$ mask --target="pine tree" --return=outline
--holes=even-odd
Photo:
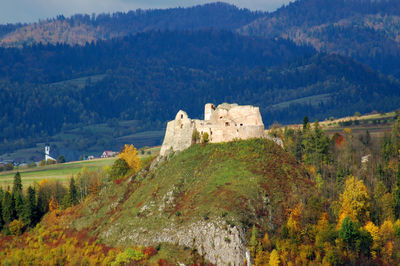
[[[27,197],[26,195],[24,206],[23,221],[26,225],[31,226],[35,224],[38,221],[37,216],[36,194],[36,190],[33,187],[29,186],[27,192]]]
[[[12,193],[13,200],[15,205],[16,217],[18,218],[22,218],[23,214],[24,204],[22,188],[22,183],[21,176],[19,172],[17,172],[14,177]]]
[[[15,213],[15,207],[13,198],[9,191],[4,192],[4,196],[2,202],[2,213],[3,219],[5,224],[8,224],[16,218]]]
[[[329,138],[325,135],[324,131],[320,128],[318,121],[317,120],[314,124],[314,132],[315,148],[314,163],[317,164],[322,164],[320,163],[325,162],[328,160],[329,142]]]
[[[307,127],[308,125],[309,127],[309,120],[308,116],[305,116],[303,119],[303,131],[305,131]]]
[[[11,195],[13,196],[13,200],[15,205],[15,213],[17,218],[20,219],[23,217],[24,207],[24,198],[22,194],[23,193],[16,192],[18,193]]]
[[[69,203],[72,205],[76,205],[78,202],[78,196],[77,189],[76,187],[74,178],[73,177],[70,179],[69,190],[68,196],[69,198]]]
[[[12,194],[15,195],[18,193],[22,194],[22,183],[21,176],[19,172],[17,172],[14,177],[13,185]]]

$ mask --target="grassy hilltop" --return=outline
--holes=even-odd
[[[174,236],[178,236],[184,231],[194,239],[199,236],[194,232],[186,232],[191,227],[202,227],[201,222],[211,222],[226,232],[236,229],[245,233],[254,223],[264,229],[276,229],[283,223],[287,209],[300,202],[306,204],[314,190],[314,184],[309,180],[303,167],[295,161],[294,157],[285,152],[273,142],[265,139],[251,139],[251,140],[205,145],[195,145],[164,162],[156,169],[147,171],[135,179],[123,185],[110,185],[101,192],[101,196],[93,198],[83,207],[81,217],[73,223],[75,228],[81,230],[87,228],[108,245],[117,245],[128,246],[132,244],[153,244],[164,240],[174,242]],[[235,236],[229,234],[222,239],[228,244],[234,241]],[[183,243],[189,246],[193,243]],[[215,235],[224,235],[220,232]]]

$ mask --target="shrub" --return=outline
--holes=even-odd
[[[199,131],[195,130],[194,130],[192,134],[192,143],[197,143],[200,139],[200,135]]]
[[[203,132],[202,139],[202,143],[206,144],[207,143],[209,142],[209,135],[206,131],[204,134]]]
[[[122,178],[125,176],[129,169],[129,166],[125,160],[120,158],[121,159],[117,159],[113,164],[110,171],[110,179],[113,180],[117,180]]]
[[[22,234],[24,226],[25,226],[22,220],[18,219],[20,220],[13,220],[9,225],[9,230],[11,235],[13,235],[18,236]]]

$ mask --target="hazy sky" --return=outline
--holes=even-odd
[[[133,10],[139,8],[145,9],[152,8],[185,7],[194,5],[208,3],[217,1],[199,0],[0,0],[0,24],[20,22],[34,22],[40,19],[52,18],[62,14],[68,16],[78,13],[85,13],[89,14],[96,13],[109,13],[117,11],[124,11]],[[292,0],[226,0],[223,2],[228,2],[237,6],[254,10],[272,11]]]

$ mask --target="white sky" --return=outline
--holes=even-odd
[[[22,22],[35,22],[42,19],[52,18],[62,14],[67,17],[77,13],[83,13],[88,14],[111,13],[117,11],[123,11],[134,10],[138,8],[144,9],[155,8],[185,7],[217,1],[203,0],[0,0],[0,24]],[[290,0],[223,0],[239,7],[254,10],[272,11],[278,8],[284,4],[288,4]]]

